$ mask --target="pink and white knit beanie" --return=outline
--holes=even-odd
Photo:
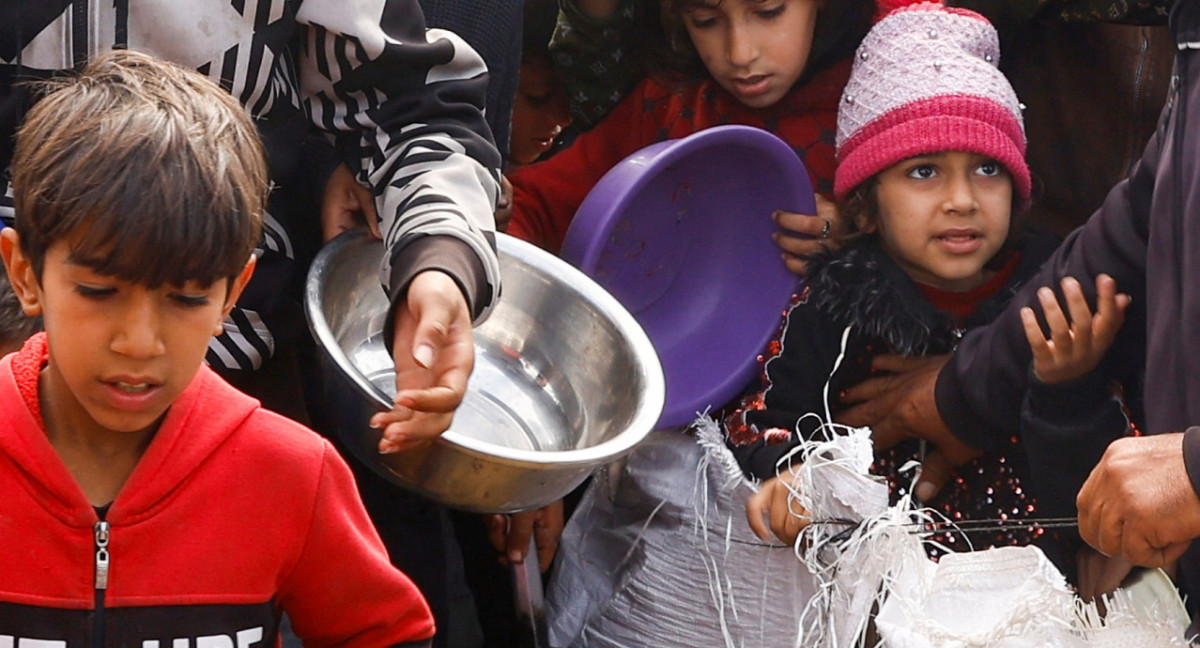
[[[913,156],[951,150],[974,152],[995,158],[1006,167],[1023,202],[1029,201],[1031,186],[1030,173],[1025,158],[1026,143],[1020,104],[1010,84],[997,67],[1000,53],[997,32],[983,16],[965,9],[949,8],[938,2],[920,2],[892,10],[874,26],[858,49],[851,75],[839,105],[835,194],[840,199],[861,183],[896,163]]]

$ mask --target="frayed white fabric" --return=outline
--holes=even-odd
[[[1190,622],[1187,611],[1183,605],[1173,584],[1162,570],[1143,570],[1126,580],[1122,588],[1104,601],[1108,612],[1101,620],[1095,605],[1080,605],[1081,626],[1086,645],[1092,648],[1124,648],[1130,646],[1187,646],[1182,637]]]
[[[1170,583],[1136,592],[1120,590],[1105,601],[1109,611],[1103,619],[1096,606],[1078,600],[1061,574],[1037,547],[1010,547],[944,555],[937,564],[929,560],[916,530],[923,525],[945,523],[928,510],[914,510],[907,498],[891,508],[885,505],[875,514],[857,518],[852,511],[870,508],[875,481],[862,469],[864,452],[869,466],[870,450],[869,430],[859,428],[823,441],[808,441],[796,449],[803,463],[795,496],[817,522],[805,529],[798,540],[796,554],[817,580],[817,591],[799,621],[805,646],[845,648],[868,645],[868,620],[873,611],[879,646],[890,648],[1063,648],[1148,646],[1160,647],[1189,646],[1183,637],[1189,619]],[[849,500],[859,506],[844,507]]]
[[[869,430],[861,429],[823,441],[804,443],[784,461],[794,462],[798,474],[791,496],[814,520],[826,522],[811,525],[802,532],[795,545],[795,554],[817,581],[817,591],[797,623],[803,646],[833,647],[856,645],[863,634],[883,577],[891,566],[914,560],[924,560],[920,542],[899,525],[883,525],[873,528],[854,522],[883,515],[888,511],[888,492],[886,482],[867,474],[873,458]]]
[[[1084,645],[1072,622],[1075,617],[1074,596],[1063,577],[1036,547],[1007,547],[975,552],[946,554],[939,563],[926,562],[925,568],[893,582],[875,620],[877,630],[885,645],[891,648],[932,648],[945,646],[1011,648],[1071,647]]]

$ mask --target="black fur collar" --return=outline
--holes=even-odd
[[[920,292],[916,285],[882,249],[874,239],[869,239],[844,250],[814,257],[810,263],[808,279],[814,304],[818,309],[830,315],[841,326],[852,325],[859,334],[869,340],[883,340],[895,353],[921,355],[947,353],[953,350],[961,336],[961,329],[951,316],[935,309]]]

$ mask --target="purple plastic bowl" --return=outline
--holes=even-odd
[[[814,196],[806,169],[792,149],[775,135],[752,127],[731,125],[711,128],[692,135],[651,145],[628,157],[604,175],[581,204],[566,235],[561,255],[612,293],[641,323],[660,357],[666,377],[666,403],[658,428],[689,424],[700,411],[725,405],[745,388],[757,373],[758,358],[778,329],[798,279],[786,269],[770,234],[778,229],[769,216],[774,209],[815,214]]]

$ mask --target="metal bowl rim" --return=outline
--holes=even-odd
[[[497,249],[540,270],[559,263],[553,270],[571,280],[581,297],[611,318],[615,327],[628,341],[635,357],[644,358],[645,402],[623,432],[594,446],[582,449],[551,451],[524,450],[489,443],[449,430],[435,439],[434,443],[458,447],[485,458],[497,458],[513,463],[539,466],[553,464],[564,466],[594,464],[600,459],[614,460],[626,454],[654,428],[665,403],[665,377],[656,351],[640,324],[615,298],[584,273],[563,260],[525,241],[496,232]],[[359,393],[375,405],[378,411],[387,411],[392,405],[383,392],[368,380],[350,361],[337,342],[321,310],[321,300],[316,279],[343,247],[367,242],[368,232],[358,227],[342,233],[324,245],[310,266],[305,285],[305,313],[311,333],[318,339],[320,349]]]

